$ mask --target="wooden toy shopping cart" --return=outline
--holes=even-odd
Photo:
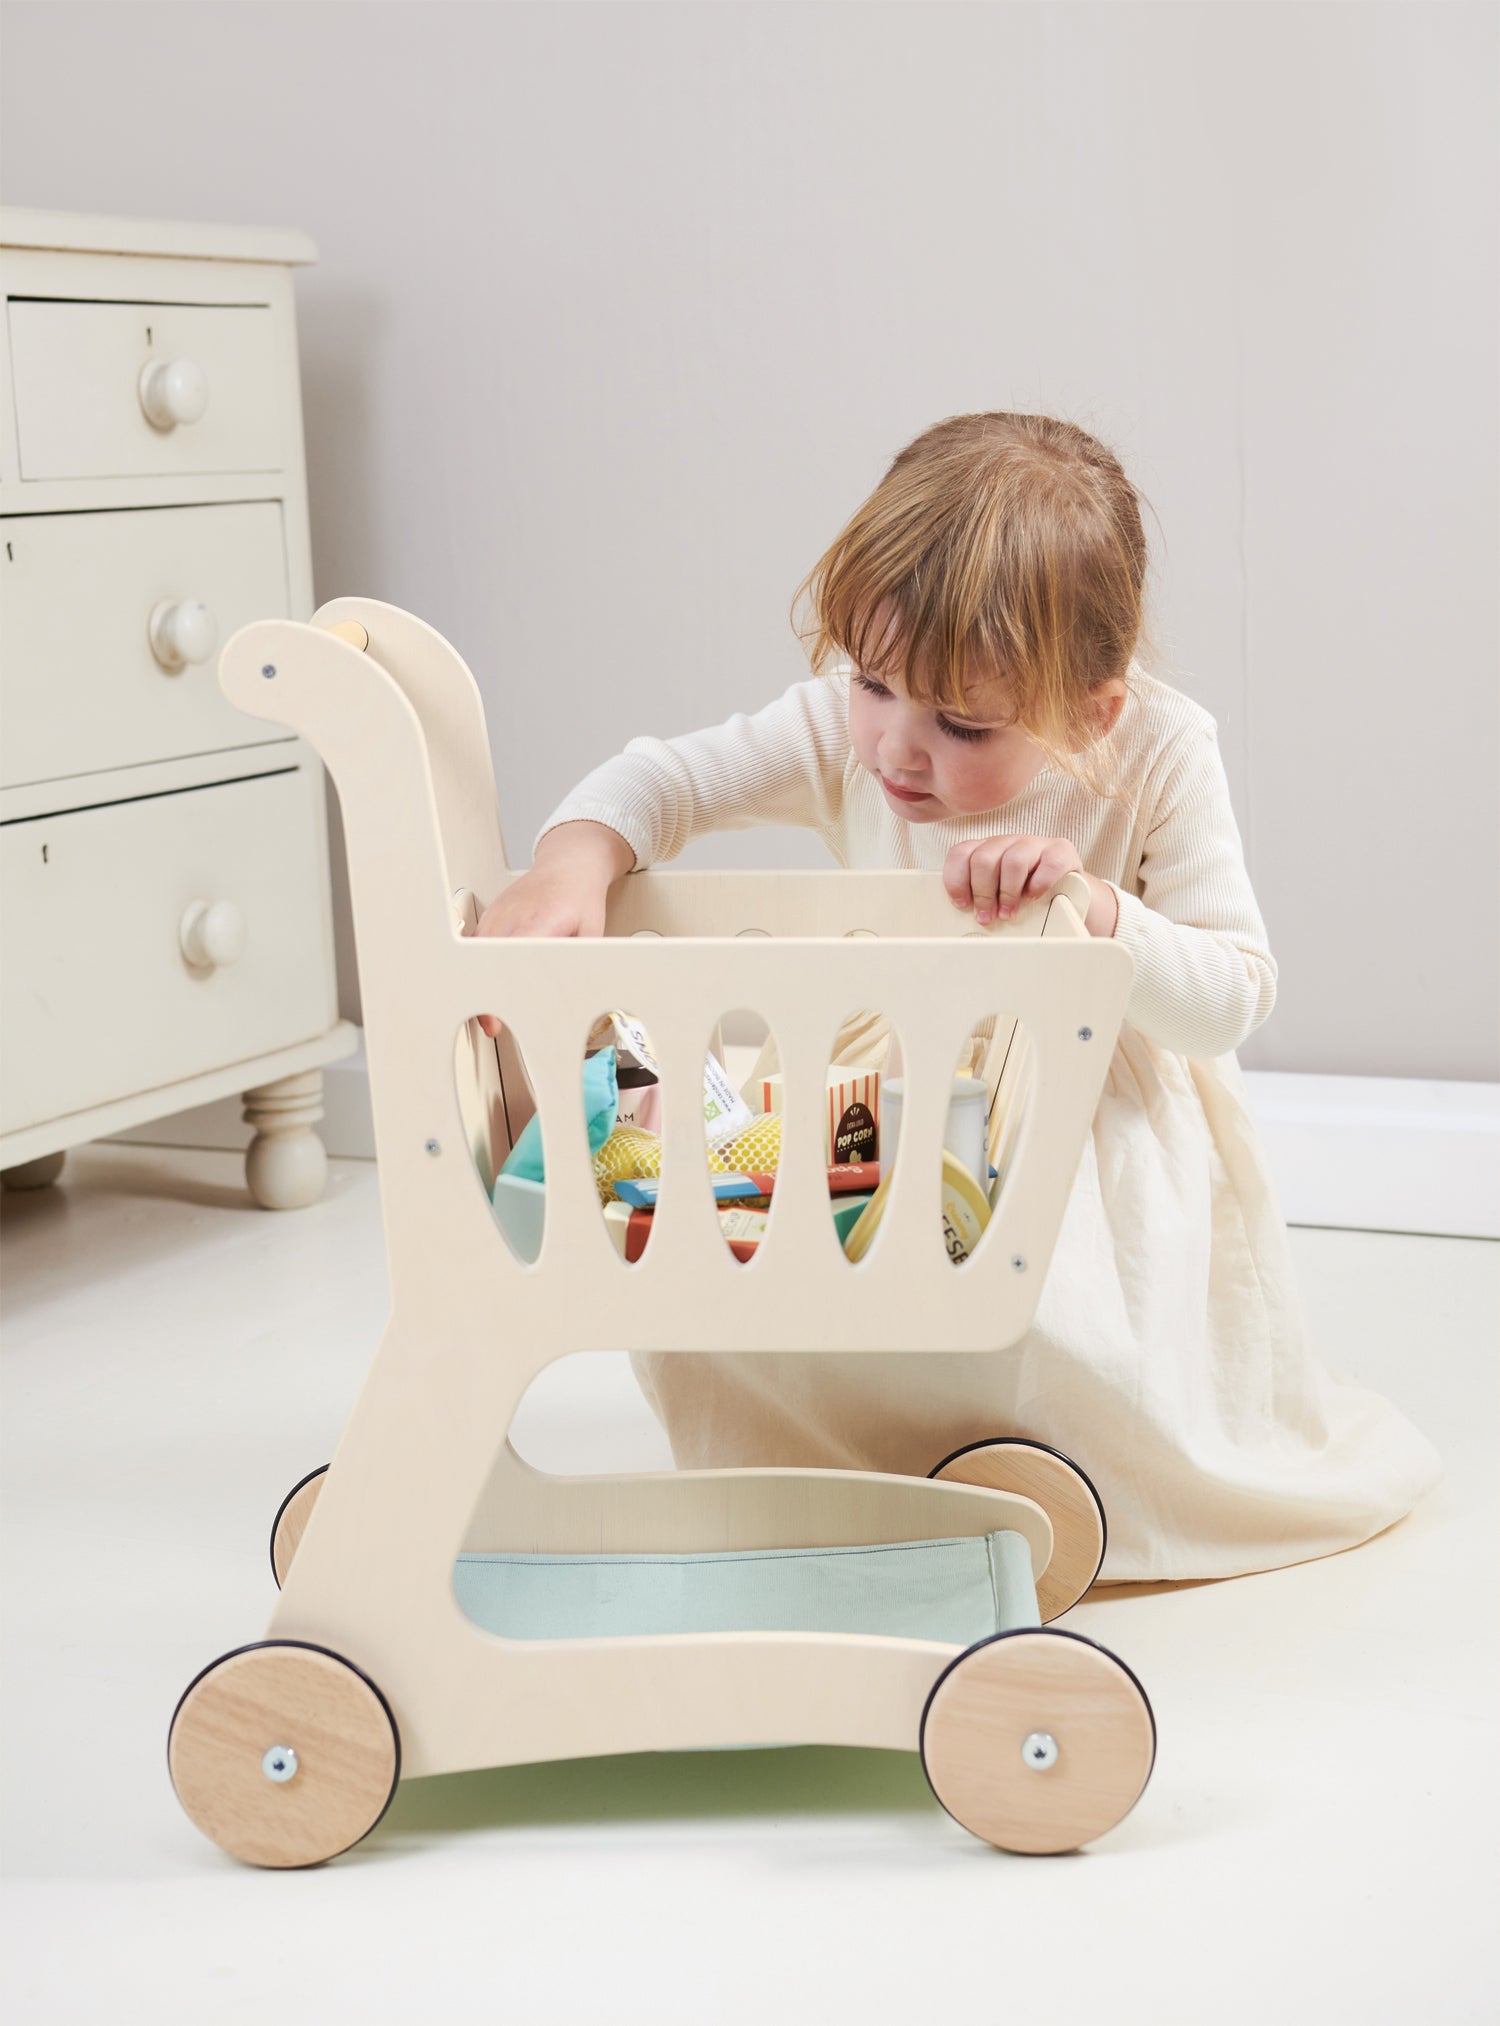
[[[371,600],[342,599],[304,623],[247,625],[224,648],[220,683],[235,705],[305,736],[334,776],[346,831],[392,1301],[390,1321],[331,1464],[289,1493],[272,1532],[280,1592],[265,1638],[213,1661],[183,1693],[169,1732],[170,1775],[189,1816],[226,1851],[260,1866],[308,1866],[348,1849],[379,1821],[400,1778],[560,1758],[749,1744],[833,1744],[918,1750],[938,1801],[978,1837],[1021,1853],[1072,1850],[1115,1825],[1144,1791],[1156,1753],[1153,1713],[1130,1669],[1091,1639],[1046,1626],[1089,1588],[1104,1555],[1104,1514],[1087,1476],[1049,1447],[1001,1437],[934,1460],[930,1478],[778,1467],[565,1477],[533,1469],[506,1439],[518,1401],[549,1363],[575,1351],[995,1351],[1028,1329],[1131,986],[1128,953],[1084,930],[1085,887],[1071,877],[1009,924],[978,934],[929,874],[645,872],[617,883],[603,938],[477,940],[462,933],[508,880],[483,709],[470,672],[445,639],[408,613]],[[748,1265],[725,1248],[706,1178],[701,1092],[705,1047],[730,1009],[754,1009],[777,1038],[784,1081],[784,1143],[769,1233]],[[610,1006],[643,1021],[663,1070],[662,1190],[645,1256],[627,1266],[602,1221],[579,1094],[585,1035]],[[878,1241],[857,1265],[840,1250],[829,1213],[822,1118],[832,1038],[852,1012],[884,1011],[900,1036],[905,1087],[900,1150]],[[954,1062],[964,1039],[999,1011],[995,1207],[982,1244],[956,1268],[942,1245],[936,1190]],[[534,1102],[548,1177],[541,1250],[529,1263],[504,1242],[486,1191]],[[504,1021],[498,1045],[477,1028],[480,1011]]]

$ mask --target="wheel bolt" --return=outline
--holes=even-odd
[[[273,1745],[264,1754],[261,1763],[262,1773],[271,1781],[279,1784],[289,1782],[298,1771],[297,1754],[292,1747],[285,1745]]]
[[[1026,1737],[1021,1746],[1021,1755],[1027,1766],[1034,1770],[1044,1772],[1056,1765],[1059,1757],[1059,1747],[1054,1737],[1047,1732],[1033,1732]]]

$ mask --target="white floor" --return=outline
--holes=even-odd
[[[1134,1813],[1084,1854],[1049,1861],[1008,1858],[971,1840],[932,1803],[915,1755],[808,1750],[579,1762],[408,1784],[368,1843],[322,1871],[278,1875],[238,1868],[199,1836],[176,1805],[165,1767],[166,1727],[180,1690],[216,1653],[262,1635],[271,1592],[265,1535],[284,1490],[328,1455],[382,1324],[387,1297],[374,1167],[338,1161],[320,1206],[280,1217],[249,1210],[231,1154],[99,1145],[72,1156],[63,1188],[4,1200],[5,1858],[9,2017],[28,2026],[210,2026],[652,2022],[652,2026],[964,2020],[1124,2026],[1465,2026],[1495,2020],[1495,1335],[1500,1247],[1481,1241],[1297,1229],[1293,1249],[1324,1355],[1395,1398],[1440,1446],[1450,1475],[1414,1516],[1360,1551],[1232,1584],[1110,1590],[1065,1621],[1119,1651],[1148,1687],[1161,1738],[1154,1779]],[[527,1405],[517,1439],[539,1463],[654,1468],[669,1459],[620,1359],[591,1357],[555,1369]]]

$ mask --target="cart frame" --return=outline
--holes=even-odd
[[[641,872],[616,883],[600,939],[473,939],[479,906],[515,877],[504,855],[487,728],[474,678],[450,644],[410,613],[349,597],[323,606],[310,625],[277,619],[245,626],[223,649],[221,686],[242,711],[287,725],[315,749],[337,785],[347,846],[392,1303],[390,1320],[289,1566],[265,1638],[332,1650],[377,1684],[399,1731],[401,1772],[416,1775],[585,1755],[775,1742],[913,1748],[934,1683],[964,1649],[925,1640],[773,1631],[520,1642],[485,1633],[460,1611],[452,1585],[458,1552],[659,1553],[888,1543],[1012,1531],[1024,1536],[1039,1581],[1053,1556],[1053,1523],[1036,1499],[971,1483],[813,1469],[739,1469],[565,1478],[532,1468],[503,1436],[528,1385],[553,1361],[576,1351],[995,1351],[1029,1328],[1132,984],[1129,954],[1085,929],[1086,887],[1075,875],[988,932],[951,906],[934,875],[900,872]],[[775,1035],[785,1079],[785,1141],[770,1230],[752,1263],[735,1262],[720,1238],[705,1171],[699,1097],[704,1052],[726,1011],[753,1008]],[[627,1267],[603,1228],[579,1098],[580,1062],[589,1025],[613,1005],[644,1021],[663,1071],[662,1197],[645,1257]],[[834,1034],[861,1007],[888,1013],[900,1040],[906,1088],[900,1154],[879,1239],[857,1266],[844,1258],[828,1217],[820,1118]],[[991,1225],[974,1259],[952,1266],[933,1213],[952,1063],[975,1025],[998,1013],[1000,1059],[1009,1059],[1018,1021],[1030,1045],[1030,1098],[1008,1144]],[[546,1230],[535,1262],[517,1260],[498,1230],[486,1190],[530,1107],[513,1067],[518,1046],[540,1113],[547,1175]],[[477,1028],[481,1010],[506,1023],[498,1045]]]

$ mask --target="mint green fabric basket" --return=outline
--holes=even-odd
[[[1040,1625],[1029,1549],[1023,1535],[1004,1529],[984,1536],[873,1545],[695,1554],[589,1555],[462,1553],[454,1566],[454,1591],[461,1609],[481,1629],[509,1639],[534,1640],[771,1630],[854,1633],[923,1639],[963,1647],[991,1634]]]

